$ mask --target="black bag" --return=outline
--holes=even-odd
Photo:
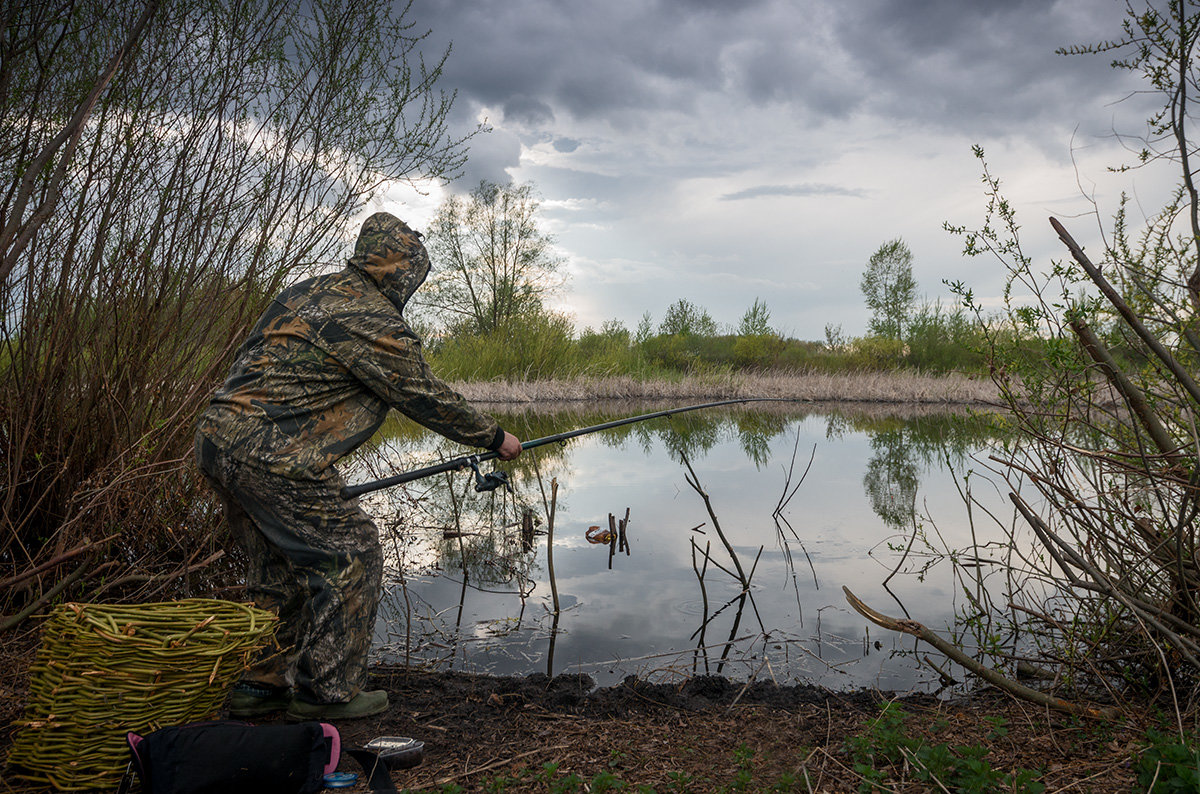
[[[160,729],[145,736],[127,733],[132,761],[118,792],[124,794],[135,771],[146,794],[312,794],[322,788],[324,775],[337,769],[341,750],[339,733],[332,725],[316,722],[287,725],[255,726],[239,722],[222,721],[190,724]]]

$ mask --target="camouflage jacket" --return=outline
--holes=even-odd
[[[344,270],[306,280],[286,290],[273,300],[239,351],[227,381],[216,392],[199,422],[199,432],[230,456],[289,477],[317,477],[376,433],[391,407],[441,435],[465,445],[497,449],[504,437],[495,419],[478,411],[431,372],[421,353],[421,342],[401,317],[404,305],[424,280],[431,266],[419,236],[391,214],[375,213],[364,223],[352,257]]]

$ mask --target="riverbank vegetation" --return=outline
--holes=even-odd
[[[1014,552],[1032,537],[1035,551],[985,566],[986,544],[949,552],[969,561],[959,571],[970,604],[963,617],[974,626],[944,651],[995,685],[1050,708],[1106,719],[1137,713],[1150,701],[1171,715],[1176,757],[1185,757],[1195,780],[1195,724],[1200,715],[1200,546],[1197,412],[1200,394],[1194,375],[1200,356],[1200,196],[1194,182],[1195,139],[1189,138],[1198,79],[1194,52],[1200,36],[1200,13],[1192,3],[1130,9],[1120,39],[1062,50],[1065,55],[1105,55],[1116,68],[1134,71],[1163,102],[1122,169],[1173,168],[1178,185],[1140,231],[1130,228],[1124,200],[1107,220],[1098,206],[1092,219],[1099,236],[1077,221],[1050,223],[1070,258],[1043,269],[1024,253],[1016,210],[978,147],[987,201],[984,222],[977,228],[947,227],[964,240],[964,254],[1004,263],[1009,276],[1005,313],[1008,324],[1044,340],[1036,354],[990,332],[985,352],[995,381],[1004,393],[1016,435],[988,459],[990,474],[1006,482],[1013,515],[988,517],[988,535],[1008,538],[1003,548]],[[859,611],[881,625],[936,641],[915,619],[894,620],[866,608]],[[968,284],[954,285],[967,307],[977,304]],[[1171,782],[1153,790],[1182,790],[1193,784]],[[1117,404],[1097,396],[1118,394]]]
[[[825,340],[811,341],[792,338],[765,325],[771,313],[765,301],[755,301],[739,324],[722,329],[703,308],[682,298],[668,307],[661,322],[655,326],[648,312],[636,329],[630,329],[613,319],[596,328],[576,329],[569,318],[538,307],[505,321],[501,328],[484,333],[460,333],[437,328],[426,334],[430,361],[438,372],[453,380],[531,380],[615,377],[643,379],[676,379],[686,376],[715,377],[737,373],[920,373],[931,375],[954,373],[987,376],[984,348],[987,340],[977,321],[962,309],[949,310],[936,303],[920,307],[914,314],[903,338],[876,336],[849,338],[830,327]],[[1041,344],[1037,335],[1011,341],[1034,350]],[[757,317],[762,325],[749,325],[747,321]],[[678,317],[695,319],[679,323]]]

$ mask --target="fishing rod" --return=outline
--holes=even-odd
[[[500,487],[510,488],[506,472],[497,471],[484,475],[479,471],[479,464],[499,457],[497,450],[454,458],[444,462],[369,482],[343,487],[342,496],[349,498],[442,473],[471,468],[476,476],[475,490],[481,492],[490,491]],[[702,409],[755,402],[806,402],[801,398],[738,398],[680,407],[611,421],[524,442],[520,445],[523,451],[553,443],[561,442],[580,436],[629,424]]]

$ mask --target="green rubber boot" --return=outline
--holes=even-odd
[[[372,690],[370,691],[361,691],[348,702],[336,703],[309,703],[298,697],[293,698],[287,712],[287,717],[296,720],[347,720],[363,718],[379,714],[386,710],[389,704],[386,690]]]
[[[229,716],[233,718],[245,718],[256,717],[287,710],[292,703],[293,698],[290,690],[283,690],[249,684],[237,684],[229,698]]]

